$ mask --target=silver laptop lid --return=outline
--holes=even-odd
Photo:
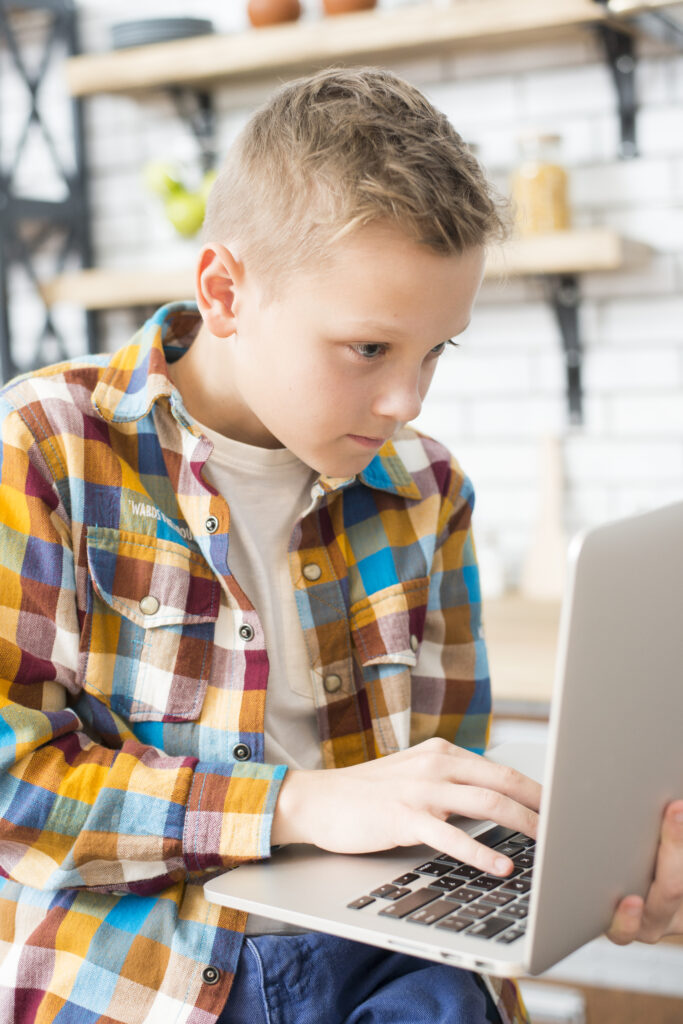
[[[645,894],[653,875],[656,841],[665,804],[683,793],[683,502],[592,529],[573,540],[570,553],[570,576],[561,618],[544,794],[528,935],[531,973],[539,972],[607,928],[617,900],[628,893]]]

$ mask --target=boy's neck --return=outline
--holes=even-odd
[[[284,447],[275,437],[269,434],[265,427],[246,404],[237,390],[226,383],[233,376],[226,372],[232,358],[231,339],[215,338],[203,323],[196,338],[180,359],[166,365],[169,376],[181,395],[185,408],[192,417],[208,428],[234,440],[259,447],[275,449]],[[221,373],[214,376],[211,372],[211,367],[221,365]],[[213,382],[220,379],[220,387]]]

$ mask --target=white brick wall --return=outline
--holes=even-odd
[[[618,127],[612,83],[595,39],[562,44],[489,52],[478,49],[451,57],[408,61],[393,66],[427,93],[468,140],[478,145],[480,158],[500,188],[506,188],[516,157],[516,138],[530,126],[561,133],[575,225],[609,225],[653,247],[652,260],[617,273],[589,275],[582,280],[581,322],[585,352],[585,426],[567,428],[563,362],[555,321],[535,281],[485,284],[472,325],[461,341],[461,349],[444,357],[418,425],[448,443],[473,479],[477,490],[476,523],[483,547],[500,555],[508,582],[517,580],[538,511],[538,452],[541,439],[550,434],[564,438],[565,526],[569,530],[683,496],[683,57],[646,43],[638,69],[640,158],[626,163],[617,159]],[[95,241],[99,262],[110,266],[169,265],[190,261],[196,244],[175,239],[156,199],[145,194],[139,174],[152,156],[180,162],[189,169],[196,155],[193,139],[162,90],[135,101],[125,97],[98,96],[86,101]],[[83,0],[83,39],[90,50],[107,48],[109,23],[129,17],[187,13],[187,0],[129,0],[113,9],[103,0]],[[215,90],[219,151],[224,152],[254,106],[267,97],[277,78]],[[221,31],[246,29],[245,1],[218,5],[206,2],[192,4],[192,14],[211,16]],[[122,344],[135,325],[133,314],[123,311],[106,315],[107,348]],[[4,148],[16,127],[20,95],[3,108]],[[319,17],[319,0],[306,0],[305,18]],[[406,0],[380,0],[382,7],[398,6]]]

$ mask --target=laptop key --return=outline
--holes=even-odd
[[[468,903],[482,895],[480,891],[463,886],[450,893],[446,898],[453,901],[461,903]]]
[[[500,826],[496,826],[487,832],[475,837],[477,842],[489,847],[493,847],[502,842],[510,838],[515,834],[515,830]]]
[[[363,896],[346,905],[347,907],[353,909],[360,909],[377,901],[374,898],[369,896],[368,896]]]
[[[414,873],[408,872],[398,878],[394,879],[392,884],[399,886],[404,886],[408,885],[414,881],[418,880],[420,876]]]
[[[506,879],[505,877],[501,877],[486,875],[482,875],[482,876],[469,882],[469,886],[472,888],[484,891],[489,891],[501,886]]]
[[[515,898],[514,894],[497,891],[487,892],[482,895],[480,902],[496,907],[504,906],[512,902]]]
[[[472,924],[471,919],[463,918],[457,914],[443,919],[436,924],[436,929],[443,929],[451,931],[460,932]]]
[[[379,912],[380,915],[398,918],[402,918],[431,902],[439,898],[439,894],[436,890],[428,888],[422,888],[411,893],[396,901],[382,908]]]
[[[437,901],[417,911],[409,916],[407,920],[425,925],[430,925],[448,915],[453,913],[453,904],[449,903],[444,900],[437,900]]]
[[[518,844],[511,841],[503,843],[496,847],[496,853],[513,858],[517,854],[521,853],[523,848]]]
[[[469,918],[472,920],[479,920],[484,918],[495,912],[495,907],[477,902],[467,906],[463,907],[459,913],[461,917]]]
[[[462,885],[462,879],[446,876],[447,877],[435,879],[429,883],[430,887],[450,892],[453,891]]]
[[[521,937],[525,934],[525,930],[518,928],[511,928],[503,934],[497,936],[496,940],[497,942],[510,943]]]
[[[476,923],[468,930],[468,935],[485,938],[490,938],[496,935],[515,922],[502,918],[493,917]]]
[[[398,887],[394,885],[385,884],[371,891],[370,895],[377,897],[395,900],[410,893],[410,889]]]
[[[531,848],[535,847],[536,840],[521,833],[517,833],[515,836],[510,837],[511,841],[520,844],[526,848]]]
[[[429,861],[413,869],[421,874],[431,875],[439,877],[448,874],[451,870],[451,866],[443,862],[439,863],[435,861]]]
[[[383,898],[394,901],[404,897],[409,894],[410,894],[411,890],[409,887],[398,887],[396,892],[387,895]]]
[[[450,875],[461,877],[459,878],[471,879],[476,878],[483,873],[470,865],[462,865],[462,866],[453,868]]]
[[[521,877],[519,878],[514,878],[510,881],[507,882],[501,887],[505,890],[507,890],[522,894],[529,892],[531,885],[531,879]]]
[[[533,867],[534,861],[534,854],[525,852],[514,855],[513,860],[519,869],[529,869]]]
[[[519,903],[515,903],[505,908],[505,914],[508,916],[518,920],[524,920],[528,915],[528,907],[520,905]]]

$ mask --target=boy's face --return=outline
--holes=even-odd
[[[383,444],[401,426],[418,415],[446,341],[466,329],[483,274],[484,252],[478,247],[461,255],[443,256],[406,238],[394,227],[370,224],[335,245],[335,258],[323,267],[294,275],[281,296],[266,305],[257,281],[236,261],[231,279],[231,332],[217,339],[210,314],[192,349],[199,358],[203,345],[202,391],[187,408],[203,423],[233,438],[262,447],[286,447],[312,468],[329,476],[345,478],[363,470]],[[206,361],[211,349],[215,358]]]

